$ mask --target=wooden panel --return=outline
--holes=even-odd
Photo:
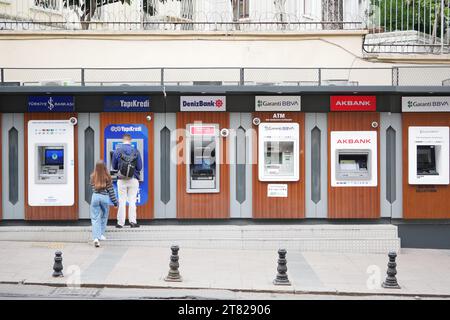
[[[74,128],[74,157],[75,161],[74,172],[75,193],[74,204],[73,206],[29,206],[28,203],[28,120],[67,120],[71,117],[77,117],[77,113],[25,113],[24,118],[24,135],[25,171],[25,220],[74,220],[78,219],[78,199],[79,195],[78,188],[78,135],[77,133],[78,129],[76,125]]]
[[[219,130],[223,128],[229,128],[229,114],[218,112],[179,112],[176,121],[178,130],[177,141],[177,148],[179,160],[177,166],[177,218],[207,219],[222,218],[229,218],[230,195],[229,176],[229,167],[227,157],[226,138],[220,138],[220,154],[222,155],[220,161],[220,193],[206,193],[198,194],[186,192],[186,165],[184,149],[185,147],[185,134],[186,124],[198,121],[205,123],[214,123],[219,124]]]
[[[289,112],[281,113],[285,116],[284,120],[274,117],[275,114],[279,115],[280,113],[268,112],[257,112],[252,115],[261,119],[261,122],[295,122],[299,123],[300,129],[300,143],[299,147],[300,153],[299,159],[300,163],[299,181],[291,182],[278,182],[288,185],[288,198],[281,198],[267,197],[267,187],[269,183],[278,183],[276,182],[265,182],[259,181],[258,174],[258,147],[257,134],[254,138],[254,156],[256,157],[253,166],[253,218],[268,218],[287,219],[304,218],[305,212],[305,154],[304,150],[305,146],[305,136],[304,132],[305,124],[305,117],[304,113],[298,112]],[[253,128],[258,131],[258,127],[254,126]]]
[[[446,219],[450,218],[450,185],[431,185],[425,186],[409,185],[408,180],[408,143],[409,139],[408,134],[408,126],[450,126],[450,113],[402,113],[403,144],[402,148],[403,164],[403,218],[408,219]]]
[[[104,131],[107,126],[111,124],[142,124],[146,126],[148,130],[148,143],[147,147],[148,153],[146,156],[148,160],[148,181],[144,182],[148,184],[148,199],[146,204],[141,206],[137,206],[137,219],[152,219],[154,216],[153,208],[154,200],[154,185],[153,181],[154,173],[154,156],[153,152],[154,146],[154,129],[153,120],[149,121],[145,118],[149,115],[153,118],[153,113],[138,113],[129,112],[125,113],[101,113],[100,118],[100,154],[103,159],[105,146],[104,143]],[[112,219],[117,219],[117,209],[111,206],[109,218]],[[102,160],[106,162],[106,158]],[[127,219],[128,217],[128,211],[127,213]]]
[[[380,137],[378,128],[374,129],[371,125],[373,121],[380,122],[380,118],[379,113],[373,112],[330,112],[328,115],[328,218],[358,218],[371,219],[380,217],[380,169],[379,165],[380,157]],[[378,157],[377,159],[378,185],[375,187],[331,187],[330,148],[330,131],[369,131],[371,130],[377,131],[377,153]]]
[[[3,206],[2,201],[3,197],[2,194],[2,181],[3,161],[1,161],[2,157],[2,149],[9,146],[3,146],[3,144],[0,148],[0,162],[1,160],[0,169],[0,220],[2,220],[2,210]],[[2,115],[0,112],[0,143],[2,140],[2,129],[1,125],[2,121]]]

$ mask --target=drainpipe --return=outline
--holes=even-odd
[[[444,10],[444,0],[441,0],[441,15],[440,13],[441,19],[441,54],[445,53],[444,52],[444,15],[445,17]]]

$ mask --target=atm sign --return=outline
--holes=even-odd
[[[376,96],[330,96],[330,110],[333,111],[376,111]]]
[[[215,135],[215,127],[213,126],[193,126],[191,127],[190,128],[190,134],[193,135]]]

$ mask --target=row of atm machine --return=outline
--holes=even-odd
[[[331,187],[376,187],[378,183],[378,136],[377,131],[330,131],[330,153]],[[291,182],[300,180],[300,141],[301,131],[298,123],[286,123],[264,122],[258,124],[258,156],[254,163],[258,165],[258,180],[265,182]],[[409,139],[408,144],[408,184],[413,185],[449,185],[449,127],[424,127],[410,126],[408,130]],[[187,160],[187,192],[205,193],[220,192],[219,185],[220,172],[217,165],[220,152],[218,147],[220,143],[218,124],[189,124],[186,131],[190,133],[186,142],[186,149],[189,153]]]
[[[112,153],[121,143],[120,137],[125,133],[132,134],[134,147],[140,150],[144,164],[139,181],[138,214],[141,218],[354,218],[405,217],[401,208],[413,203],[402,200],[402,175],[407,175],[405,183],[421,196],[438,192],[449,185],[449,126],[428,125],[424,126],[412,125],[402,128],[401,115],[373,113],[375,121],[369,121],[366,130],[336,129],[331,114],[306,114],[292,111],[281,121],[266,113],[241,114],[221,113],[217,122],[196,113],[178,120],[179,114],[151,115],[138,114],[128,121],[123,117],[119,123],[112,123],[101,114],[77,114],[65,119],[34,119],[16,115],[3,114],[2,145],[3,158],[2,179],[3,184],[2,219],[58,220],[88,218],[88,206],[90,194],[89,175],[95,161],[100,158],[104,159],[113,177],[115,173],[111,166]],[[387,211],[383,211],[383,202],[389,193],[397,193]],[[11,127],[18,129],[15,141],[11,134]],[[71,208],[72,214],[64,215],[62,208]],[[450,206],[445,213],[436,217],[450,217]],[[432,213],[427,212],[423,218],[433,218]],[[395,116],[397,127],[390,123]],[[394,201],[401,202],[397,207],[391,205]],[[394,137],[388,133],[394,128]],[[408,135],[402,140],[402,131]],[[365,211],[375,212],[368,215]]]

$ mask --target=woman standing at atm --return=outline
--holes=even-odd
[[[100,240],[106,240],[105,235],[106,227],[108,220],[110,199],[116,208],[119,205],[112,185],[112,179],[103,161],[100,160],[96,163],[94,171],[91,175],[90,183],[92,187],[93,191],[90,208],[90,212],[92,227],[92,235],[95,248],[100,246]]]

